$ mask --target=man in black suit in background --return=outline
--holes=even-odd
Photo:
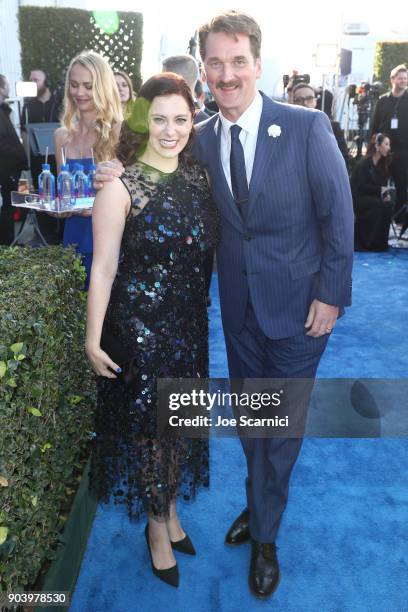
[[[322,100],[320,97],[320,108],[316,90],[309,84],[301,82],[293,87],[291,91],[291,103],[313,109],[317,108],[321,110]],[[333,99],[333,95],[329,92],[331,97],[330,105],[324,104],[324,111],[330,119],[331,126],[339,148],[345,161],[347,170],[349,170],[349,156],[346,141],[345,143],[344,133],[339,122],[333,120],[332,115],[331,106]],[[325,93],[325,99],[326,101],[326,91]]]
[[[206,105],[206,94],[203,87],[201,80],[197,80],[194,91],[195,91],[195,99],[199,109],[209,117],[214,115],[217,111],[213,111],[209,109]]]
[[[14,228],[13,211],[11,203],[11,192],[18,190],[18,184],[20,176],[22,170],[27,168],[27,161],[25,151],[23,146],[10,119],[11,109],[6,101],[9,95],[9,85],[5,75],[0,75],[0,181],[2,202],[2,206],[0,210],[0,244],[9,245],[14,241]]]
[[[402,64],[392,69],[390,75],[391,91],[381,96],[376,105],[371,126],[371,134],[385,133],[390,135],[393,157],[391,165],[391,171],[396,189],[396,199],[395,212],[400,211],[407,202],[408,172],[408,94],[407,90],[408,80],[408,71],[406,66]]]
[[[199,101],[196,97],[195,90],[196,85],[199,79],[199,69],[197,61],[190,55],[179,55],[169,56],[163,60],[162,67],[163,72],[172,72],[182,76],[187,83],[189,87],[197,109],[194,119],[195,124],[199,123],[209,118],[210,115],[203,110]]]

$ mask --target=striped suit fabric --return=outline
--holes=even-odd
[[[257,145],[246,210],[238,210],[226,180],[220,159],[220,131],[217,115],[197,126],[194,154],[208,171],[214,199],[220,211],[222,223],[222,236],[217,255],[221,311],[231,378],[315,378],[319,361],[327,344],[328,336],[313,338],[306,335],[304,327],[310,305],[314,299],[338,307],[341,315],[351,302],[351,279],[353,255],[353,208],[347,170],[327,117],[319,111],[273,102],[263,95],[263,109],[259,127]],[[263,439],[241,439],[247,461],[248,475],[246,482],[247,503],[250,511],[250,530],[252,538],[260,542],[274,542],[287,501],[290,475],[301,447],[301,438],[274,438],[267,433]]]

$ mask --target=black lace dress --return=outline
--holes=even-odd
[[[156,438],[156,378],[208,377],[208,325],[203,263],[203,252],[217,242],[219,234],[219,218],[211,197],[205,175],[199,166],[180,160],[177,172],[164,174],[140,162],[128,167],[122,179],[130,195],[132,203],[123,234],[120,261],[105,319],[105,326],[127,347],[135,351],[136,374],[128,385],[121,379],[97,378],[98,398],[92,456],[91,485],[100,500],[126,504],[130,518],[139,518],[143,512],[164,519],[168,516],[169,503],[179,494],[187,500],[193,498],[199,486],[209,486],[208,440],[184,439],[178,436]]]

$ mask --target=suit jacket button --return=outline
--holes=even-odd
[[[247,234],[245,236],[244,234],[244,238],[246,241],[250,241],[252,240],[252,236],[251,236]]]

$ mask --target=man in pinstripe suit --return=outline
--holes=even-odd
[[[258,24],[246,14],[231,11],[214,18],[199,30],[200,49],[205,71],[204,76],[221,112],[198,126],[194,153],[208,170],[214,198],[219,208],[222,221],[222,237],[217,254],[221,308],[231,378],[303,378],[314,379],[319,361],[338,317],[351,302],[351,275],[353,251],[353,216],[351,195],[345,165],[326,115],[319,111],[276,103],[257,91],[256,82],[261,73],[260,47],[261,33]],[[281,518],[287,502],[290,475],[301,446],[301,438],[265,438],[259,439],[242,439],[248,470],[246,482],[247,507],[234,522],[226,537],[226,543],[236,544],[251,540],[249,586],[258,598],[270,597],[279,583],[279,570],[275,542]],[[110,161],[98,167],[97,179],[103,182],[124,171]]]
[[[261,34],[258,24],[246,14],[230,11],[214,18],[199,29],[200,51],[204,65],[204,76],[221,112],[198,126],[196,155],[209,172],[213,194],[222,217],[222,239],[217,254],[221,308],[231,378],[314,378],[319,361],[338,317],[351,300],[351,277],[353,250],[353,211],[348,178],[344,162],[326,116],[322,112],[275,103],[256,90],[256,80],[261,74],[260,46]],[[226,537],[226,543],[237,544],[251,539],[252,551],[249,578],[250,588],[257,597],[266,598],[273,593],[280,581],[275,541],[280,521],[287,502],[290,475],[301,446],[301,438],[241,439],[249,468],[246,483],[247,507],[233,524]]]

